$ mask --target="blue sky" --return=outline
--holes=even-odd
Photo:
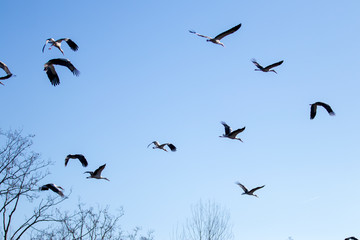
[[[5,62],[16,77],[4,81],[5,86],[0,86],[1,116],[1,129],[23,129],[25,133],[36,134],[34,149],[55,164],[49,168],[51,173],[44,183],[53,182],[72,192],[71,197],[60,207],[65,210],[73,209],[79,198],[89,205],[108,205],[115,210],[123,205],[125,213],[121,223],[126,230],[136,226],[154,230],[156,239],[169,239],[173,230],[190,216],[190,208],[200,200],[213,200],[230,210],[235,239],[271,240],[286,239],[290,236],[295,240],[341,239],[352,235],[359,236],[360,197],[358,172],[360,168],[359,153],[359,70],[359,1],[248,1],[111,1],[64,1],[56,3],[47,1],[5,1],[1,5],[2,37],[0,41],[1,62]],[[41,51],[46,38],[57,38],[69,37],[79,45],[79,51],[74,52],[63,42],[64,55],[82,72],[77,78],[66,68],[56,67],[61,83],[56,88],[51,85],[42,66],[48,59],[63,57],[57,49]],[[242,27],[235,33],[223,39],[225,49],[187,32],[193,30],[205,35],[214,36],[240,23]],[[245,143],[217,137],[225,131],[219,121],[225,121],[234,129],[246,126],[246,130],[240,135]],[[331,117],[321,108],[313,121],[309,119],[309,104],[320,100],[331,105],[337,116]],[[285,62],[276,69],[279,74],[256,72],[250,58],[255,58],[264,66],[283,59]],[[83,153],[90,162],[86,170],[74,161],[64,168],[64,157],[70,153]],[[179,150],[173,154],[145,147],[154,140],[173,143]],[[95,169],[106,162],[107,166],[102,174],[112,181],[87,180],[82,172]],[[239,181],[250,188],[261,185],[267,185],[258,192],[259,199],[243,195],[235,181]]]

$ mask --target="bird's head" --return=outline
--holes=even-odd
[[[60,186],[57,186],[58,188],[64,191],[65,189]]]

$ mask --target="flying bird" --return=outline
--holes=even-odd
[[[222,123],[225,128],[225,134],[221,135],[223,136],[218,136],[220,137],[234,139],[236,139],[242,142],[244,142],[241,139],[236,137],[237,135],[245,130],[245,127],[243,127],[243,128],[232,131],[232,130],[229,125],[228,125],[224,122],[222,120],[221,125]]]
[[[44,52],[45,46],[48,44],[46,43],[51,43],[51,45],[49,49],[50,50],[53,46],[59,49],[62,53],[64,56],[64,53],[62,49],[61,48],[61,42],[64,41],[68,44],[68,45],[73,51],[77,51],[79,47],[78,46],[77,44],[70,39],[68,38],[62,38],[55,41],[53,38],[48,38],[50,39],[47,39],[44,46],[43,47],[42,52]]]
[[[359,240],[357,238],[352,236],[352,237],[345,238],[345,240]]]
[[[56,73],[54,65],[59,65],[67,67],[73,74],[74,75],[78,76],[80,73],[68,59],[58,58],[56,59],[52,59],[48,61],[48,62],[44,64],[44,71],[46,71],[48,77],[52,85],[55,86],[60,84],[60,81],[57,73]]]
[[[13,75],[10,71],[6,64],[0,61],[0,68],[2,68],[5,72],[7,75],[2,77],[0,77],[0,80],[5,80],[13,76]],[[4,85],[1,81],[0,84]]]
[[[277,72],[275,72],[277,71],[270,69],[276,67],[282,64],[283,62],[284,61],[280,61],[278,62],[265,67],[263,67],[259,64],[258,63],[255,59],[250,60],[255,64],[258,69],[255,69],[255,71],[271,72],[273,72],[277,74]]]
[[[229,35],[237,31],[241,26],[241,24],[240,24],[236,26],[222,33],[221,33],[214,38],[209,37],[195,32],[196,31],[190,31],[189,29],[189,32],[197,35],[198,36],[203,37],[208,39],[206,40],[216,44],[222,45],[224,48],[224,45],[220,40],[228,35]]]
[[[108,181],[110,181],[110,180],[106,178],[101,176],[101,172],[103,171],[106,165],[107,164],[105,164],[101,166],[93,172],[91,171],[87,171],[83,173],[88,173],[91,175],[86,178],[104,179]]]
[[[64,195],[62,191],[60,190],[65,190],[60,186],[58,186],[52,183],[44,185],[38,189],[41,191],[49,190],[49,189],[58,194],[62,197],[64,197]]]
[[[310,115],[310,119],[314,119],[316,115],[317,110],[317,106],[321,106],[325,108],[329,114],[330,115],[332,116],[335,115],[334,111],[332,109],[329,105],[322,102],[314,102],[316,103],[310,104],[311,106]]]
[[[169,147],[171,151],[175,152],[177,150],[175,146],[173,144],[169,143],[165,143],[160,145],[158,141],[154,141],[150,143],[147,147],[148,147],[152,144],[156,145],[152,148],[154,149],[159,148],[157,149],[161,149],[167,152],[167,149],[166,151],[165,146],[168,146]]]
[[[79,154],[73,154],[75,155],[70,154],[66,156],[65,161],[65,165],[66,167],[70,159],[78,159],[81,163],[83,167],[87,167],[88,165],[88,163],[85,157],[83,156],[85,155]]]
[[[235,183],[240,186],[243,190],[245,192],[241,194],[244,195],[244,194],[248,195],[251,195],[257,197],[258,197],[258,196],[254,194],[254,192],[264,187],[265,185],[258,187],[254,188],[249,191],[245,186],[238,182]]]

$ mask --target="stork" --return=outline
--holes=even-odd
[[[236,184],[240,186],[243,190],[245,192],[241,194],[244,195],[244,194],[248,195],[251,195],[257,197],[258,197],[258,196],[254,194],[254,192],[264,187],[265,185],[251,189],[250,191],[242,184],[240,182],[236,182]]]
[[[42,52],[44,52],[45,47],[50,41],[51,45],[49,49],[50,50],[53,46],[59,49],[62,53],[64,56],[64,53],[62,49],[61,48],[61,42],[64,41],[68,44],[68,45],[73,51],[77,51],[79,47],[78,46],[77,44],[70,39],[68,38],[62,38],[55,41],[53,38],[48,38],[50,39],[47,39],[44,46],[43,47]]]
[[[44,185],[38,189],[41,191],[49,190],[49,189],[58,194],[62,197],[64,197],[64,195],[62,191],[60,190],[65,190],[60,186],[58,186],[52,183]]]
[[[243,128],[232,131],[232,130],[229,125],[227,125],[223,120],[221,123],[225,128],[225,134],[221,135],[223,136],[218,136],[220,137],[234,139],[236,139],[242,142],[244,142],[241,139],[236,137],[237,135],[245,130],[245,127],[243,127]]]
[[[101,166],[93,172],[91,171],[87,171],[83,173],[88,173],[91,175],[86,178],[88,178],[103,179],[109,181],[110,181],[110,180],[106,178],[101,176],[101,173],[104,169],[106,165],[107,164],[105,164]]]
[[[315,118],[317,110],[317,106],[321,106],[325,108],[329,114],[329,115],[334,116],[335,114],[331,107],[327,104],[322,102],[316,102],[312,104],[308,104],[311,106],[310,114],[310,118],[311,120]]]
[[[224,47],[225,47],[224,45],[220,40],[228,35],[229,35],[237,31],[241,26],[241,24],[240,24],[236,26],[222,33],[221,33],[214,38],[209,37],[204,35],[202,35],[194,31],[190,31],[189,29],[189,32],[201,37],[207,38],[207,40],[205,41],[211,42],[215,44],[218,44]]]
[[[271,69],[272,68],[273,68],[282,64],[283,62],[283,60],[273,64],[269,65],[265,67],[263,67],[259,64],[257,62],[255,59],[250,60],[255,64],[258,69],[255,69],[255,71],[269,72],[273,72],[277,74],[277,72],[276,71]]]
[[[85,155],[79,154],[73,154],[75,155],[70,154],[66,156],[65,161],[65,167],[66,167],[70,159],[78,159],[81,163],[83,167],[87,167],[88,165],[88,163],[85,157],[83,156]]]
[[[10,71],[6,64],[0,61],[0,68],[2,68],[5,72],[7,75],[2,77],[0,77],[0,80],[5,80],[13,76],[13,75]],[[1,81],[0,84],[4,85]]]
[[[173,144],[169,143],[165,143],[160,145],[158,141],[154,141],[150,143],[147,147],[148,147],[152,144],[156,145],[152,148],[154,149],[159,148],[157,149],[161,149],[167,152],[167,149],[166,151],[165,146],[168,146],[169,147],[171,151],[175,152],[177,150],[175,146]]]
[[[67,67],[73,74],[74,75],[78,76],[80,73],[68,59],[58,58],[56,59],[52,59],[48,61],[48,62],[44,64],[44,71],[46,71],[48,77],[52,85],[55,86],[60,84],[60,81],[57,73],[55,70],[54,64],[55,65],[61,65]]]

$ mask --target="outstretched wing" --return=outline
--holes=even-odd
[[[332,109],[328,104],[321,102],[317,102],[314,104],[316,104],[325,108],[330,115],[335,115],[334,111]]]
[[[241,24],[240,24],[236,26],[216,36],[214,39],[220,40],[224,37],[237,31],[241,26]]]
[[[206,38],[211,40],[213,38],[203,35],[202,35],[198,33],[197,33],[194,31],[189,30],[189,32],[197,35],[198,36]]]
[[[0,68],[2,68],[6,73],[6,74],[11,76],[12,74],[8,68],[6,64],[0,61]],[[2,79],[6,79],[7,78],[2,78]],[[6,77],[8,78],[10,77]]]
[[[250,190],[249,193],[251,194],[260,189],[264,187],[266,185],[262,185],[264,186],[257,187]]]
[[[256,67],[262,70],[263,69],[265,69],[254,59],[250,60],[255,64]]]
[[[79,47],[78,46],[75,42],[68,38],[61,38],[63,39],[59,39],[58,41],[62,41],[64,40],[73,51],[77,51]]]
[[[227,125],[223,120],[221,123],[225,128],[225,134],[228,135],[230,134],[232,130],[229,125]]]
[[[51,39],[47,39],[42,49],[42,52],[44,52],[44,50],[47,44],[50,40]]]
[[[85,155],[80,154],[76,154],[75,156],[81,163],[83,167],[87,167],[88,165],[88,163],[85,157],[83,156]]]
[[[178,149],[172,144],[170,143],[167,143],[167,145],[170,149],[170,150],[174,152]]]
[[[313,104],[311,104],[310,115],[310,119],[314,119],[316,115],[317,108],[317,104],[315,103]]]
[[[266,69],[270,69],[280,65],[283,63],[283,60],[278,62],[265,67]]]
[[[102,171],[103,171],[104,167],[105,169],[106,164],[103,165],[99,167],[99,168],[94,171],[94,175],[96,175],[100,176]]]
[[[81,163],[83,167],[87,167],[88,165],[88,163],[85,157],[81,154],[73,154],[75,155],[69,154],[65,159],[65,165],[66,167],[70,158],[73,159],[78,159]]]
[[[240,186],[243,190],[244,192],[248,192],[248,189],[243,185],[239,182],[236,182],[236,184]]]
[[[60,84],[60,81],[58,76],[53,65],[51,64],[45,64],[45,70],[48,77],[52,85],[55,86]]]
[[[74,75],[78,76],[80,73],[68,59],[60,58],[56,58],[58,59],[52,59],[47,62],[47,64],[52,64],[66,66]]]
[[[236,131],[230,132],[232,133],[230,134],[235,136],[240,133],[244,131],[245,129],[245,127],[243,127],[243,128],[235,130]]]

